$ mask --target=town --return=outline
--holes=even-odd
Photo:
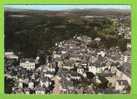
[[[131,82],[130,71],[130,47],[126,46],[128,47],[128,51],[123,52],[122,53],[118,47],[114,48],[107,49],[99,48],[98,49],[89,47],[87,45],[93,42],[99,43],[100,42],[100,38],[95,38],[93,41],[90,37],[84,36],[76,36],[72,38],[72,39],[60,42],[55,44],[56,47],[51,56],[46,56],[46,60],[42,61],[40,61],[41,56],[38,56],[34,59],[21,58],[17,56],[12,52],[7,52],[5,53],[6,63],[6,67],[5,69],[6,75],[5,75],[7,79],[13,79],[14,83],[14,85],[12,88],[12,92],[15,93],[37,94],[54,93],[66,93],[75,94],[73,93],[83,94],[83,93],[87,94],[112,93],[129,93],[130,91]]]
[[[130,17],[130,13],[110,10],[106,11],[102,10],[93,9],[93,11],[88,10],[52,11],[42,12],[42,11],[37,14],[37,11],[15,12],[5,11],[5,52],[4,59],[5,89],[5,93],[10,94],[130,94],[131,88],[131,40]],[[8,28],[13,25],[14,28]],[[95,10],[97,12],[94,14]]]

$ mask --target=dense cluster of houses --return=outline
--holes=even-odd
[[[112,20],[116,22],[118,26],[117,31],[119,36],[123,38],[128,40],[127,45],[127,51],[122,52],[118,46],[107,49],[102,47],[94,48],[92,46],[88,46],[96,43],[98,46],[101,41],[101,38],[97,37],[93,39],[85,35],[80,36],[76,35],[71,39],[55,43],[55,46],[52,55],[48,55],[44,54],[44,56],[38,56],[34,59],[35,58],[29,58],[21,57],[17,55],[13,52],[5,52],[5,83],[6,93],[12,93],[35,94],[47,94],[51,93],[78,94],[98,94],[111,93],[109,94],[116,93],[130,93],[131,87],[131,32],[130,27],[126,26],[121,23],[117,23],[119,21],[124,19],[120,17]],[[94,16],[87,16],[85,17],[90,19]]]
[[[39,60],[42,58],[38,55],[35,59],[31,58],[21,58],[14,53],[12,52],[5,52],[5,77],[6,81],[8,79],[13,80],[13,84],[9,86],[7,81],[6,87],[10,87],[11,92],[9,93],[15,93],[36,94],[60,93],[71,94],[87,94],[120,93],[128,93],[130,92],[131,82],[130,68],[131,64],[130,59],[131,55],[130,54],[130,46],[127,51],[121,52],[121,50],[117,47],[111,47],[110,49],[100,48],[94,48],[87,46],[93,42],[97,43],[101,42],[101,38],[97,37],[98,38],[93,39],[87,36],[75,36],[71,39],[59,42],[55,44],[55,48],[52,54],[53,55],[45,56],[45,59],[43,63]]]
[[[54,86],[54,80],[50,78],[52,78],[56,73],[56,69],[57,70],[55,65],[54,64],[54,68],[50,68],[50,66],[43,64],[42,65],[39,61],[39,57],[36,57],[36,59],[30,58],[21,58],[21,59],[12,52],[6,52],[5,54],[5,87],[6,86],[8,90],[4,90],[8,93],[12,93],[27,94],[45,94],[52,93]],[[8,82],[6,82],[6,81],[10,81]],[[12,83],[9,83],[11,82],[12,80]],[[15,57],[10,57],[13,56]]]
[[[93,41],[90,37],[84,36],[74,36],[74,38],[69,40],[60,42],[57,44],[57,48],[53,53],[53,59],[58,62],[60,69],[61,67],[61,72],[62,72],[60,76],[62,79],[62,85],[66,93],[75,93],[79,93],[80,88],[83,93],[86,90],[90,90],[90,92],[85,92],[88,93],[128,93],[130,90],[131,81],[130,72],[130,50],[123,52],[122,53],[118,47],[111,48],[109,49],[97,48],[99,49],[93,48],[91,48],[87,46],[88,44],[93,42],[94,41],[98,42],[102,39],[96,37]],[[69,91],[69,88],[71,88],[72,92]],[[84,83],[87,85],[80,85]],[[121,67],[122,68],[124,69],[122,71]]]
[[[98,43],[102,39],[98,37],[94,39],[93,39],[87,36],[74,36],[72,39],[59,42],[55,44],[55,50],[54,50],[52,55],[46,57],[45,59],[45,63],[43,64],[40,63],[40,58],[38,55],[35,59],[29,58],[20,58],[12,52],[5,52],[5,79],[11,79],[14,81],[14,85],[11,87],[12,93],[38,94],[55,93],[69,93],[73,94],[74,93],[83,94],[114,93],[129,93],[130,91],[131,81],[130,64],[131,66],[130,59],[130,49],[122,53],[118,47],[113,47],[109,49],[101,48],[92,48],[88,46],[86,45],[88,45],[94,41]]]

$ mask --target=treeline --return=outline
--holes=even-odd
[[[112,46],[120,46],[121,50],[125,50],[126,44],[127,41],[121,37],[118,36],[115,25],[111,19],[105,17],[100,19],[96,18],[95,19],[90,21],[86,19],[81,18],[80,16],[74,17],[69,16],[65,17],[54,16],[50,17],[43,15],[45,16],[39,15],[41,16],[29,15],[26,17],[12,17],[8,16],[11,14],[5,12],[5,50],[10,49],[14,50],[16,52],[20,51],[24,53],[24,56],[29,57],[35,57],[38,52],[39,49],[46,50],[52,52],[52,48],[54,47],[55,42],[60,42],[58,41],[66,40],[71,38],[75,35],[86,35],[92,37],[93,39],[97,37],[103,38],[102,39],[102,40],[104,47],[108,48]]]

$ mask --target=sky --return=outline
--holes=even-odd
[[[6,5],[3,7],[8,8],[22,9],[35,10],[62,10],[77,9],[97,9],[95,8],[100,9],[130,9],[130,6],[128,5]]]

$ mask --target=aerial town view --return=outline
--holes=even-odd
[[[5,5],[4,16],[4,25],[5,29],[4,38],[5,51],[4,54],[4,92],[7,94],[62,94],[130,94],[131,90],[131,27],[130,22],[131,14],[129,5]]]

